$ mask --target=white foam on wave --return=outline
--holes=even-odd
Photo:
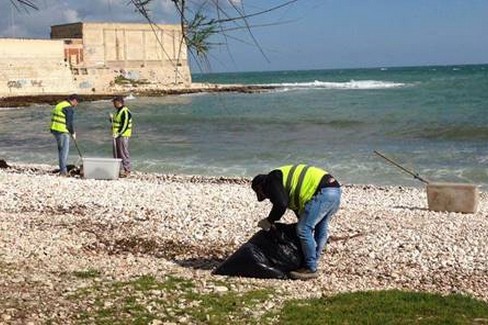
[[[487,164],[488,162],[488,155],[484,155],[486,156],[479,156],[477,159],[480,164]]]
[[[25,107],[20,106],[18,107],[0,107],[0,111],[4,111],[15,110],[25,109]]]
[[[291,89],[334,89],[357,90],[380,89],[398,88],[407,86],[410,84],[394,82],[387,81],[365,80],[351,80],[347,82],[325,82],[316,80],[312,82],[286,83],[270,84],[268,86]]]

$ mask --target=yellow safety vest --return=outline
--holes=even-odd
[[[130,113],[129,109],[125,106],[117,112],[114,117],[112,127],[112,131],[113,135],[117,135],[122,121],[122,116],[125,112]],[[132,118],[130,117],[124,121],[127,123],[127,127],[125,131],[120,136],[129,137],[132,135]],[[130,116],[129,113],[128,116]]]
[[[289,197],[288,208],[301,214],[303,211],[306,204],[314,195],[318,187],[323,176],[327,174],[326,171],[319,168],[302,164],[297,165],[288,165],[277,168],[283,172],[283,185]]]
[[[66,121],[66,117],[63,111],[64,108],[72,106],[70,105],[72,104],[68,101],[62,101],[56,105],[52,111],[52,116],[51,121],[50,130],[59,132],[64,133],[69,133],[69,130],[67,128]]]

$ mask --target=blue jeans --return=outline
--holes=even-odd
[[[67,162],[69,151],[70,137],[69,133],[52,132],[57,142],[58,154],[59,165],[60,173],[62,174],[66,174],[67,172]]]
[[[341,194],[341,188],[335,187],[325,187],[307,203],[297,225],[297,234],[300,240],[302,251],[304,255],[304,259],[305,267],[313,271],[317,271],[317,265],[322,252],[326,244],[328,236],[328,226],[332,217],[339,209]]]

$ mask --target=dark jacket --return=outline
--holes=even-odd
[[[74,126],[74,110],[72,106],[71,106],[64,108],[63,111],[66,117],[66,125],[68,130],[70,134],[74,134],[75,133]]]
[[[273,205],[273,206],[267,218],[270,223],[278,221],[285,213],[290,199],[283,185],[283,173],[279,170],[272,170],[267,176],[262,188],[263,192]],[[325,174],[322,178],[319,185],[316,190],[315,195],[324,187],[340,187],[340,184],[329,174]],[[294,211],[298,219],[298,211]]]

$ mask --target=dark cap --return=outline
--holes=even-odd
[[[267,175],[263,174],[258,174],[258,175],[254,177],[251,183],[251,188],[256,192],[258,201],[262,201],[266,198],[263,192],[263,186],[267,178]]]
[[[68,96],[67,99],[67,100],[71,101],[76,100],[78,102],[82,101],[81,100],[80,96],[79,96],[76,94],[72,94]]]
[[[112,100],[112,102],[116,102],[115,101],[119,102],[123,104],[124,102],[124,97],[122,96],[115,96]]]

